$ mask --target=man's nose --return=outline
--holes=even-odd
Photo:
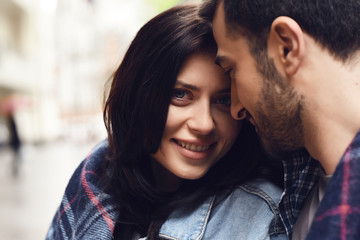
[[[238,120],[242,120],[246,118],[246,110],[242,104],[241,103],[238,97],[236,87],[232,85],[231,88],[231,114],[234,119]]]

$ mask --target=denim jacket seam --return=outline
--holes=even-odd
[[[215,201],[216,195],[213,195],[210,199],[205,216],[200,218],[199,217],[199,221],[202,221],[202,226],[200,232],[196,237],[190,239],[198,240],[202,239],[204,235],[208,221],[209,218]],[[178,240],[181,238],[177,238],[166,234],[160,233],[159,232],[159,236],[166,239],[173,240]]]
[[[265,240],[269,238],[270,236],[270,234],[268,233],[263,240]]]
[[[242,188],[244,191],[257,195],[262,198],[269,204],[270,208],[274,215],[274,221],[275,221],[271,230],[269,230],[268,236],[275,234],[283,233],[285,231],[283,231],[277,226],[279,221],[278,217],[280,214],[278,210],[277,205],[272,198],[266,192],[261,189],[257,187],[252,186],[248,184],[242,184],[242,185],[238,187]]]
[[[204,235],[206,228],[208,220],[210,216],[211,211],[215,200],[216,195],[215,195],[211,197],[208,209],[207,210],[205,217],[203,220],[203,223],[200,234],[199,236],[194,239],[196,240],[201,240]]]
[[[241,188],[245,191],[250,193],[255,194],[261,197],[269,203],[271,209],[274,214],[278,214],[279,213],[277,210],[277,205],[271,197],[264,191],[256,187],[252,186],[248,184],[244,184],[239,187]]]
[[[159,235],[162,239],[163,238],[171,240],[178,240],[180,239],[164,234],[160,233]]]

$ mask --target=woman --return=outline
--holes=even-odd
[[[141,239],[227,239],[231,236],[241,239],[265,239],[270,225],[276,218],[276,205],[281,193],[279,188],[264,180],[249,180],[271,176],[282,176],[281,168],[264,165],[263,161],[270,162],[262,154],[254,132],[248,123],[235,121],[230,114],[230,83],[221,68],[214,64],[216,46],[209,26],[197,17],[197,6],[186,5],[172,8],[158,15],[142,27],[131,44],[122,62],[114,75],[104,111],[104,118],[108,133],[108,139],[98,145],[75,172],[67,188],[61,205],[48,232],[47,239]],[[258,215],[257,220],[249,221],[254,215]],[[281,183],[280,178],[269,179]],[[256,224],[250,227],[249,222]]]

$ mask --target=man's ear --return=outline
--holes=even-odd
[[[297,71],[303,59],[305,51],[305,43],[304,34],[298,23],[291,18],[286,16],[282,16],[277,18],[273,21],[269,35],[268,42],[268,46],[269,56],[274,59],[276,65],[279,64],[278,67],[282,68],[285,74],[289,76],[294,75]]]

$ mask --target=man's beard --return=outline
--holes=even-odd
[[[295,92],[291,86],[289,86],[278,72],[272,60],[266,59],[262,61],[262,69],[259,69],[264,78],[263,82],[263,86],[260,98],[256,105],[255,115],[259,135],[265,150],[274,157],[282,157],[286,156],[290,153],[303,147],[304,143],[303,127],[301,118],[301,114],[303,107],[303,101],[299,94]]]

